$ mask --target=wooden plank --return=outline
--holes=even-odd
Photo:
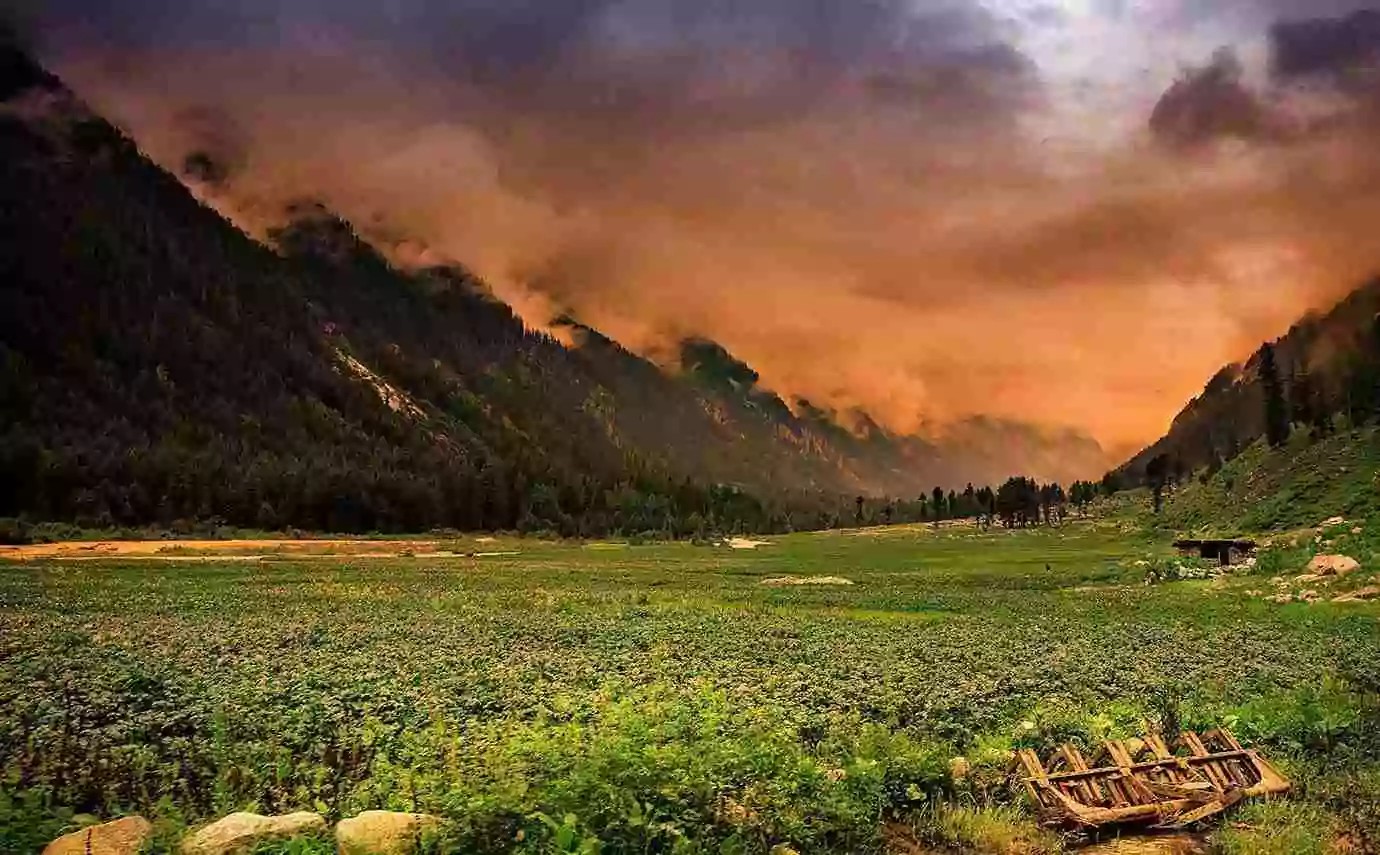
[[[1272,766],[1264,757],[1253,751],[1248,751],[1249,755],[1255,768],[1261,777],[1261,781],[1247,792],[1251,795],[1264,795],[1285,793],[1291,789],[1291,783]]]
[[[1219,761],[1220,768],[1225,772],[1235,788],[1240,789],[1247,789],[1256,782],[1250,774],[1248,768],[1248,763],[1242,758],[1232,758]]]
[[[1219,728],[1208,732],[1205,736],[1208,739],[1217,739],[1222,741],[1228,750],[1241,751],[1243,747],[1230,731],[1223,728]]]
[[[1132,769],[1134,761],[1124,743],[1118,740],[1107,740],[1104,744],[1111,761],[1117,765],[1121,776],[1117,783],[1118,788],[1125,801],[1130,805],[1145,804],[1156,801],[1155,794],[1148,790]]]
[[[1236,758],[1250,762],[1252,751],[1234,751],[1210,755],[1205,758],[1181,758],[1173,757],[1167,760],[1158,760],[1132,764],[1131,769],[1137,772],[1148,771],[1158,768],[1188,772],[1196,764],[1203,759],[1220,760]],[[1065,772],[1051,773],[1047,776],[1052,780],[1070,780],[1113,770],[1111,766],[1100,769],[1091,769],[1085,772]]]
[[[1192,731],[1184,731],[1181,735],[1179,741],[1188,748],[1193,757],[1190,765],[1195,768],[1200,769],[1221,793],[1233,789],[1229,780],[1223,772],[1209,759],[1211,755],[1203,744],[1197,733]]]
[[[1211,817],[1234,805],[1242,799],[1243,795],[1241,791],[1235,790],[1222,795],[1208,803],[1178,816],[1172,824],[1173,828],[1183,828]]]
[[[1017,762],[1026,770],[1025,787],[1037,810],[1044,812],[1048,811],[1050,806],[1044,796],[1044,788],[1039,785],[1048,786],[1048,779],[1043,765],[1036,754],[1032,749],[1027,748],[1016,751]]]
[[[1032,749],[1016,751],[1013,766],[1023,769],[1026,788],[1045,821],[1058,821],[1086,827],[1133,822],[1161,822],[1163,827],[1181,827],[1210,817],[1244,798],[1288,791],[1291,784],[1255,752],[1240,748],[1240,743],[1226,730],[1214,730],[1202,736],[1190,730],[1180,734],[1174,744],[1191,756],[1172,755],[1161,736],[1151,735],[1143,741],[1156,760],[1136,763],[1124,741],[1106,740],[1095,757],[1099,765],[1092,769],[1081,751],[1071,743],[1059,747],[1044,763]],[[1208,750],[1208,743],[1231,750]]]
[[[1086,777],[1079,782],[1080,786],[1079,791],[1085,804],[1095,806],[1105,803],[1107,800],[1096,780]],[[1066,743],[1058,750],[1074,773],[1088,773],[1089,768],[1080,751],[1070,743]]]
[[[1190,801],[1202,802],[1215,799],[1217,796],[1209,784],[1205,782],[1196,785],[1187,783],[1172,785],[1155,782],[1145,785],[1154,793],[1169,799],[1186,799]]]
[[[1157,761],[1166,761],[1172,759],[1172,755],[1161,736],[1157,734],[1151,733],[1146,736],[1144,740],[1146,744],[1150,749]],[[1177,781],[1181,777],[1176,769],[1160,768],[1155,771],[1157,777],[1167,782]]]
[[[1025,769],[1028,777],[1034,779],[1042,779],[1047,777],[1045,770],[1034,751],[1027,748],[1016,751],[1018,761]]]
[[[1088,765],[1082,755],[1076,747],[1070,743],[1065,743],[1060,750],[1072,770],[1076,772],[1085,772],[1089,770]]]
[[[1194,731],[1185,731],[1182,737],[1194,756],[1194,761],[1189,764],[1202,768],[1208,776],[1223,792],[1234,789],[1234,783],[1230,776],[1222,766],[1216,755],[1209,751],[1200,736]]]

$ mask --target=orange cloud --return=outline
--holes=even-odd
[[[1115,448],[1148,442],[1222,364],[1241,357],[1307,309],[1327,304],[1380,265],[1380,249],[1369,240],[1380,170],[1369,129],[1349,98],[1322,123],[1299,125],[1290,87],[1261,88],[1234,66],[1163,76],[1123,93],[1136,133],[1045,138],[1046,119],[1081,97],[1003,39],[1003,25],[954,0],[905,30],[893,11],[840,39],[824,39],[830,17],[776,39],[766,12],[726,42],[708,18],[670,29],[655,17],[676,4],[623,4],[651,17],[624,32],[602,17],[579,17],[578,39],[542,30],[541,51],[487,54],[421,61],[324,24],[291,30],[284,44],[58,50],[57,64],[83,94],[124,123],[158,160],[177,169],[190,152],[208,150],[230,173],[213,191],[216,205],[249,226],[276,218],[285,200],[314,197],[347,216],[399,258],[459,258],[539,325],[564,309],[645,354],[671,354],[678,339],[695,334],[717,340],[759,370],[766,386],[839,409],[862,408],[893,429],[938,435],[975,417],[1020,421],[1051,431],[1080,430]],[[1161,146],[1149,129],[1154,101],[1141,90],[1169,90],[1158,127],[1195,142],[1192,152]],[[1277,121],[1300,132],[1262,140],[1259,130]],[[1233,106],[1231,123],[1216,122],[1224,99]],[[1115,86],[1097,101],[1116,102]]]

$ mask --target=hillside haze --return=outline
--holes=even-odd
[[[1311,313],[1298,320],[1283,337],[1265,343],[1245,361],[1224,366],[1174,419],[1165,436],[1136,455],[1118,470],[1136,482],[1148,482],[1157,477],[1176,480],[1204,466],[1214,471],[1255,442],[1266,439],[1277,446],[1293,429],[1304,428],[1320,438],[1339,428],[1364,424],[1380,412],[1380,278],[1360,286],[1326,313]]]
[[[266,247],[225,221],[44,70],[15,49],[4,49],[0,90],[0,221],[1,259],[0,403],[9,418],[0,439],[0,469],[9,488],[0,498],[0,515],[124,525],[216,519],[235,525],[339,530],[542,527],[568,532],[743,526],[758,528],[828,524],[859,495],[904,497],[1003,478],[1017,462],[993,452],[1014,437],[1020,456],[1054,479],[1095,472],[1101,450],[1085,439],[987,419],[936,440],[893,434],[860,411],[837,414],[798,400],[791,406],[759,383],[756,372],[713,341],[687,340],[672,370],[653,364],[572,317],[559,321],[571,343],[532,330],[463,266],[398,269],[332,211],[311,202],[294,205]]]

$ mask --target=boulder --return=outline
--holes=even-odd
[[[1317,555],[1309,563],[1307,567],[1307,573],[1317,576],[1344,576],[1359,570],[1361,565],[1356,559],[1343,555]]]
[[[1305,590],[1298,593],[1298,598],[1302,601],[1309,603],[1316,602],[1321,599],[1321,594],[1315,590]]]
[[[301,835],[324,833],[326,829],[325,819],[317,813],[301,812],[277,816],[264,816],[240,811],[227,816],[198,830],[185,838],[181,848],[183,855],[230,855],[250,850],[260,842],[286,839]]]
[[[1380,598],[1380,586],[1369,586],[1333,598],[1332,602],[1337,603],[1346,603],[1367,601]]]
[[[417,850],[424,834],[441,826],[441,818],[425,814],[378,811],[365,811],[355,817],[343,820],[337,824],[335,833],[340,855],[407,855]]]
[[[151,824],[141,816],[133,816],[90,827],[58,838],[44,848],[42,855],[137,855],[145,845],[152,833]]]

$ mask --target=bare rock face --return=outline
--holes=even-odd
[[[151,824],[143,817],[133,816],[77,831],[54,840],[44,848],[43,855],[137,855],[148,840],[152,831]]]
[[[365,811],[355,817],[343,820],[337,824],[335,833],[340,855],[407,855],[417,850],[424,834],[440,827],[442,823],[440,818],[426,814],[406,813],[383,811]]]
[[[1368,586],[1333,598],[1332,602],[1337,603],[1347,603],[1368,601],[1380,598],[1380,586]]]
[[[324,833],[326,826],[325,819],[316,813],[302,812],[278,816],[265,816],[244,812],[232,814],[200,829],[186,838],[181,847],[183,855],[229,855],[249,850],[259,842],[285,839],[300,835]]]
[[[1356,559],[1342,555],[1318,555],[1311,560],[1307,567],[1308,573],[1318,577],[1331,576],[1344,576],[1359,570],[1361,565]]]

